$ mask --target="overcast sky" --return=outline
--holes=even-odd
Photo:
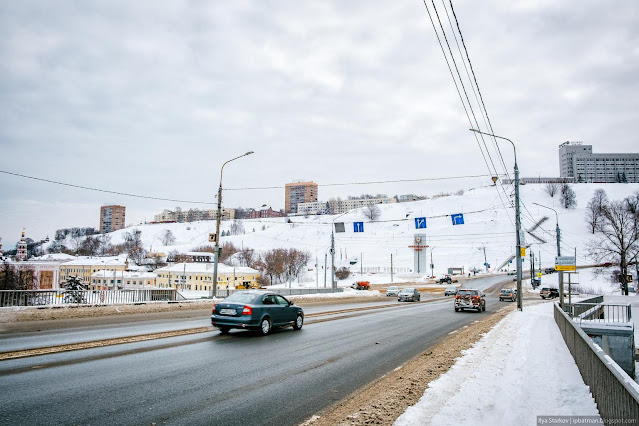
[[[488,173],[422,1],[171,1],[8,1],[0,2],[0,170],[120,192],[214,203],[221,163],[250,150],[256,153],[227,165],[224,174],[224,188],[278,186],[275,190],[224,191],[225,207],[284,206],[284,184],[297,179],[309,179],[321,184],[479,175]],[[454,1],[455,10],[495,133],[516,141],[521,176],[558,176],[557,145],[569,139],[593,145],[594,152],[637,152],[639,128],[639,1]],[[138,223],[167,208],[208,207],[204,205],[138,199],[65,187],[0,173],[0,234],[7,250],[18,238],[23,226],[36,241],[66,226],[99,226],[99,207],[107,202],[127,205],[127,223]],[[443,181],[349,186],[319,186],[319,199],[368,193],[429,194],[487,184],[487,178]],[[506,144],[502,149],[507,167],[512,170],[512,149]],[[444,26],[452,38],[441,0],[436,1]]]

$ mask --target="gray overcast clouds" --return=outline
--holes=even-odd
[[[422,1],[251,1],[214,2],[20,1],[0,3],[0,169],[69,183],[159,197],[213,202],[222,162],[252,149],[256,153],[225,167],[224,187],[281,186],[299,177],[326,183],[486,174],[486,169]],[[639,127],[639,1],[492,1],[453,2],[495,132],[517,142],[521,176],[558,175],[557,146],[567,139],[593,144],[594,152],[637,152]],[[65,226],[98,226],[99,205],[112,202],[127,205],[127,223],[138,223],[178,203],[143,200],[86,191],[0,174],[0,234],[9,249],[24,225],[30,237],[40,239]],[[320,199],[365,193],[433,193],[483,184],[479,180],[424,184],[320,187]],[[225,191],[224,205],[230,207],[284,206],[284,190]],[[502,148],[508,168],[512,170],[511,148]]]

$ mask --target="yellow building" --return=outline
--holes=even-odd
[[[212,290],[213,280],[213,269],[214,265],[211,263],[179,263],[164,268],[160,268],[155,271],[157,275],[156,286],[160,288],[176,288],[179,290]],[[222,264],[218,264],[218,289],[234,289],[239,286],[258,287],[259,273],[257,270],[246,267],[234,267]]]
[[[128,263],[124,257],[84,257],[64,263],[60,265],[60,282],[65,283],[69,276],[77,276],[81,277],[84,284],[89,285],[91,284],[91,277],[95,272],[104,270],[113,272],[114,271],[125,272],[128,268]]]
[[[157,276],[155,273],[143,271],[131,271],[99,270],[92,274],[90,290],[110,290],[117,289],[132,290],[149,289],[156,288],[156,280]]]

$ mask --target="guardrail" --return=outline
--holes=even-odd
[[[267,290],[285,296],[295,295],[318,294],[340,293],[345,290],[342,288],[337,288],[335,292],[330,288],[325,288],[292,288],[291,289],[285,288],[267,288],[262,290]],[[242,291],[245,289],[231,289],[227,290],[223,289],[218,289],[215,295],[219,298],[223,298],[228,296],[238,291]]]
[[[631,307],[630,303],[624,304],[585,303],[581,302],[570,305],[566,304],[564,310],[574,319],[580,322],[585,321],[599,323],[631,323]]]
[[[141,290],[0,290],[0,307],[19,306],[57,305],[74,304],[112,304],[139,303],[151,301],[178,301],[186,299],[174,289],[145,289]]]
[[[599,347],[588,336],[574,320],[570,317],[555,302],[554,307],[554,318],[557,325],[567,346],[577,365],[585,384],[589,386],[602,418],[607,425],[606,419],[639,419],[639,392],[634,386],[634,380],[619,368],[615,362]]]

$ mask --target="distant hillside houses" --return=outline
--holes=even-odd
[[[166,209],[163,212],[154,216],[154,222],[158,223],[165,222],[191,222],[205,220],[216,220],[217,216],[217,209],[204,210],[194,209],[185,210],[177,209],[173,211]],[[235,209],[227,208],[222,208],[221,220],[229,220],[235,218]]]

